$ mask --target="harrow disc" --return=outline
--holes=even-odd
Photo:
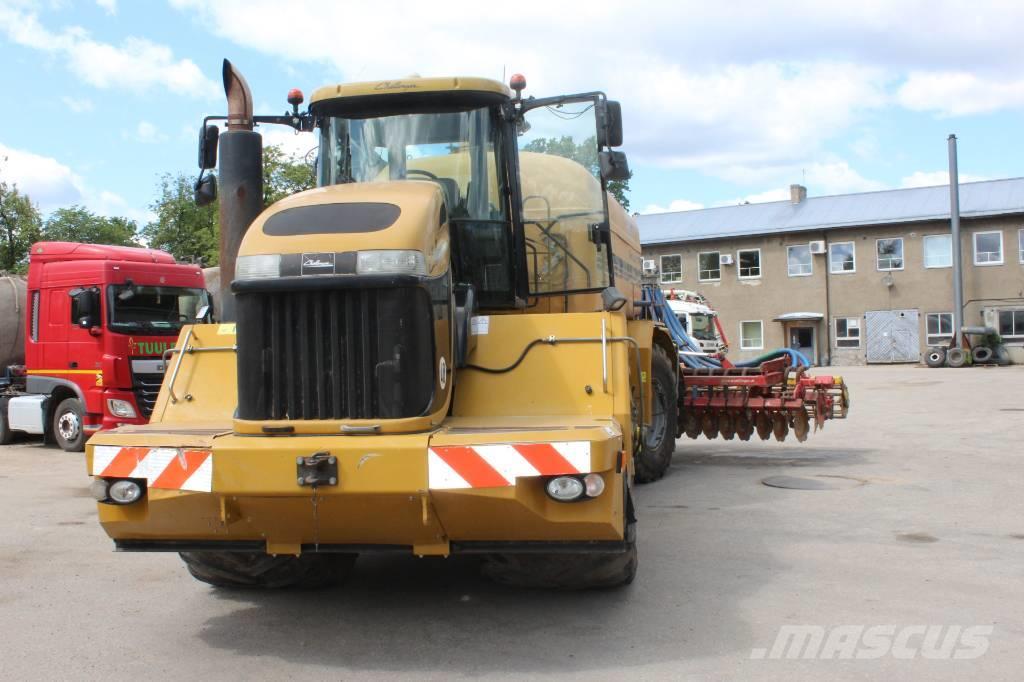
[[[755,419],[755,425],[756,431],[761,440],[768,440],[772,432],[772,424],[769,415],[763,411],[757,411]]]
[[[754,426],[749,414],[747,413],[741,413],[736,416],[736,423],[735,428],[736,434],[742,441],[749,441],[754,431]]]
[[[781,442],[785,441],[789,431],[789,426],[787,416],[781,412],[775,412],[772,416],[772,431],[777,441]]]
[[[716,421],[710,412],[705,412],[702,417],[702,429],[704,436],[710,440],[715,439],[718,434],[718,430]]]
[[[736,432],[734,418],[729,412],[722,412],[719,416],[718,423],[718,427],[720,434],[724,440],[732,440],[734,437]]]
[[[701,426],[700,421],[695,413],[691,411],[686,411],[683,418],[684,433],[691,439],[697,439],[701,434]]]
[[[793,416],[793,424],[794,434],[799,442],[805,442],[810,430],[810,422],[806,410],[801,409],[795,412]]]

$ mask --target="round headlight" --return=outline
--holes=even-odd
[[[118,504],[130,504],[139,500],[142,495],[142,487],[137,483],[130,480],[118,480],[109,486],[108,493],[110,500]]]
[[[592,498],[599,496],[605,490],[605,484],[603,478],[598,473],[590,473],[585,476],[583,480],[585,485],[586,495]]]
[[[580,499],[585,493],[585,487],[583,482],[578,478],[571,476],[560,476],[551,479],[547,482],[546,487],[547,494],[554,500],[562,502],[570,502]]]
[[[108,484],[106,480],[99,478],[95,478],[90,486],[90,492],[97,501],[103,501],[108,499]]]

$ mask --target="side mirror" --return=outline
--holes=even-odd
[[[474,286],[470,284],[456,284],[455,289],[455,313],[454,317],[455,353],[454,364],[456,368],[462,368],[466,366],[469,355],[475,350],[477,338],[472,333],[472,319],[477,311],[477,306]]]
[[[81,328],[90,330],[96,326],[100,309],[99,300],[99,291],[95,288],[89,288],[77,287],[72,289],[68,292],[73,301],[73,313],[77,312],[77,317],[73,321]]]
[[[211,318],[211,306],[207,304],[200,307],[197,312],[195,316],[195,322],[200,323],[210,320],[207,318]]]
[[[194,200],[197,206],[206,206],[214,202],[217,197],[217,186],[216,177],[211,175],[206,175],[196,182],[194,189]]]
[[[219,135],[219,128],[215,125],[206,125],[200,130],[198,150],[198,165],[201,170],[207,170],[215,168],[217,160],[217,155]]]
[[[624,181],[629,179],[631,175],[625,153],[617,151],[603,151],[599,153],[599,162],[601,177],[606,181],[619,180]]]
[[[616,101],[605,101],[603,105],[599,110],[599,131],[598,142],[601,147],[617,147],[623,144],[623,133],[621,107],[620,103]]]

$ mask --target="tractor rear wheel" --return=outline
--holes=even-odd
[[[678,403],[678,369],[663,349],[656,345],[652,348],[651,369],[652,413],[650,417],[650,424],[645,430],[642,446],[634,462],[635,468],[634,472],[635,480],[639,483],[645,483],[660,479],[670,466],[675,447],[675,435],[677,427]]]
[[[566,590],[602,589],[621,587],[632,583],[637,571],[636,522],[628,524],[626,534],[627,550],[616,554],[592,553],[539,554],[498,554],[485,556],[482,566],[483,574],[497,583],[519,587]]]
[[[191,575],[198,580],[217,587],[230,588],[298,588],[313,589],[327,587],[342,583],[352,570],[357,554],[305,554],[298,556],[275,556],[257,552],[222,552],[208,551],[179,553]]]

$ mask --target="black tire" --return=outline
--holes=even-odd
[[[5,445],[10,444],[13,440],[13,435],[8,423],[6,412],[6,405],[0,405],[0,445]]]
[[[992,361],[995,355],[992,349],[986,346],[978,346],[972,349],[972,358],[975,363],[988,363]]]
[[[675,434],[677,430],[678,412],[678,368],[661,347],[656,345],[652,349],[651,370],[652,410],[651,423],[644,431],[643,443],[634,462],[634,475],[637,483],[646,483],[661,479],[670,466],[675,448]]]
[[[945,348],[930,348],[925,356],[925,361],[928,367],[937,368],[945,365],[947,353]]]
[[[949,366],[955,368],[963,367],[968,364],[969,355],[966,351],[960,348],[950,348],[946,354],[946,361]]]
[[[195,579],[221,588],[254,588],[267,589],[290,588],[318,589],[340,584],[351,573],[357,554],[304,554],[300,556],[276,556],[254,552],[209,552],[179,553],[190,573]]]
[[[85,409],[81,402],[76,398],[67,398],[59,403],[53,415],[51,430],[54,440],[66,452],[80,452],[84,450],[85,437],[84,426]]]
[[[508,554],[488,555],[483,559],[482,571],[485,576],[498,583],[518,587],[565,590],[607,589],[625,586],[633,582],[638,568],[635,522],[626,527],[627,551],[615,554],[580,553],[576,554]]]

